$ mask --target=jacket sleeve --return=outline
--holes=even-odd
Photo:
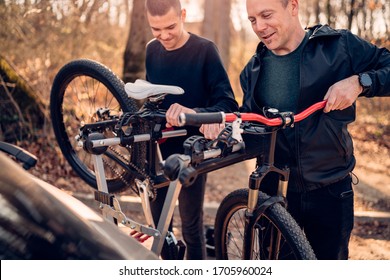
[[[346,35],[348,51],[352,62],[353,71],[357,74],[361,73],[365,73],[369,74],[373,82],[371,89],[366,93],[365,97],[384,96],[390,96],[390,52],[385,48],[380,48],[362,39],[348,31],[347,30]]]
[[[229,79],[228,75],[223,65],[216,46],[211,43],[207,47],[207,62],[204,70],[205,78],[207,81],[207,85],[208,97],[207,106],[203,108],[193,108],[197,112],[217,112],[221,111],[226,112],[234,112],[238,111],[238,104],[235,98]]]
[[[240,75],[240,83],[243,94],[243,100],[242,105],[240,108],[240,112],[251,112],[251,97],[248,95],[252,94],[250,92],[250,87],[249,82],[250,84],[249,74],[249,70],[248,70],[250,63],[248,63],[248,64],[242,71]]]

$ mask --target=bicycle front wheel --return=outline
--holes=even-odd
[[[79,146],[76,138],[82,125],[118,118],[124,112],[136,112],[137,108],[135,101],[129,98],[125,92],[123,81],[116,76],[111,70],[98,62],[86,59],[72,61],[60,69],[53,82],[50,99],[50,110],[54,132],[60,148],[64,156],[77,174],[92,187],[97,188],[97,184],[93,166],[92,156]],[[142,164],[145,160],[145,147],[136,143],[132,147],[126,148],[119,146],[110,147],[103,156],[104,168],[109,192],[119,191],[128,185],[132,185],[135,175],[127,171],[125,167],[131,163]],[[114,137],[113,127],[106,127],[101,131],[107,138]]]
[[[243,254],[244,238],[250,238],[252,236],[250,252],[250,259],[261,259],[265,260],[274,259],[282,260],[291,259],[305,260],[310,259],[316,259],[315,255],[302,230],[284,207],[277,203],[271,206],[262,214],[256,217],[254,225],[248,230],[252,232],[245,233],[245,213],[247,208],[248,198],[248,189],[240,189],[229,194],[222,202],[217,212],[215,223],[215,246],[217,259],[243,259]],[[270,196],[260,192],[257,208]]]

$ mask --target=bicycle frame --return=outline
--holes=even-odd
[[[82,132],[86,131],[87,137],[80,137],[86,142],[83,146],[89,153],[93,154],[93,162],[97,180],[98,190],[95,194],[96,199],[100,204],[104,217],[111,222],[118,223],[130,228],[136,235],[131,234],[142,242],[150,237],[154,237],[151,250],[160,256],[165,239],[175,240],[174,236],[167,231],[172,218],[174,209],[182,187],[192,182],[197,175],[209,172],[258,156],[258,151],[245,151],[245,144],[240,135],[244,132],[240,127],[242,120],[250,120],[254,117],[249,114],[240,115],[232,114],[226,114],[226,121],[231,122],[233,144],[226,142],[229,150],[225,151],[219,147],[208,147],[195,152],[194,148],[202,137],[196,136],[188,138],[184,143],[186,154],[180,155],[175,155],[176,160],[174,169],[177,174],[173,177],[166,174],[161,167],[164,162],[160,152],[158,140],[171,137],[186,135],[186,130],[168,131],[161,131],[162,122],[165,118],[164,112],[158,109],[159,102],[164,98],[165,94],[149,92],[154,88],[147,88],[150,103],[146,103],[143,109],[137,112],[122,116],[122,120],[118,120],[115,129],[119,132],[123,127],[117,127],[119,121],[123,125],[146,121],[150,126],[149,133],[133,134],[119,133],[119,137],[105,139],[104,135],[97,134],[90,138],[88,134],[91,127],[99,127],[100,123],[91,124],[82,128]],[[105,176],[102,155],[107,150],[108,146],[119,145],[126,147],[136,142],[148,142],[148,174],[153,180],[154,187],[164,187],[168,185],[168,191],[157,227],[154,223],[150,207],[150,201],[151,183],[147,177],[144,181],[136,179],[135,181],[141,201],[147,224],[141,224],[129,218],[122,212],[119,202],[113,194],[109,194]],[[245,238],[243,259],[250,259],[250,249],[253,241],[253,233],[248,232],[255,221],[254,217],[275,203],[285,203],[289,173],[289,168],[279,169],[274,164],[274,156],[277,131],[282,127],[294,124],[294,116],[290,113],[279,113],[276,119],[265,119],[270,122],[263,127],[262,133],[270,135],[269,151],[264,155],[264,161],[251,175],[249,181],[249,196],[246,214],[246,233],[252,235]],[[277,197],[273,197],[257,209],[257,204],[261,181],[269,172],[277,172],[280,176]],[[276,244],[280,238],[280,233],[273,238]],[[270,252],[275,259],[278,253]],[[169,158],[165,160],[165,165],[169,165]],[[108,120],[108,125],[114,124]],[[302,115],[297,115],[298,120]],[[130,168],[125,169],[131,172]],[[164,175],[171,179],[166,179]]]
[[[280,203],[283,207],[287,207],[287,199],[286,201],[288,183],[290,171],[288,167],[279,168],[274,165],[274,160],[276,141],[278,130],[294,124],[294,121],[300,121],[316,111],[324,107],[327,101],[322,101],[312,106],[303,112],[295,116],[291,112],[278,113],[271,119],[255,114],[248,113],[246,114],[226,114],[205,113],[200,116],[188,114],[181,116],[182,124],[189,124],[182,120],[190,120],[189,122],[193,124],[222,122],[227,121],[233,121],[231,136],[233,144],[242,140],[240,135],[243,131],[237,126],[233,122],[240,122],[243,120],[259,122],[265,124],[264,130],[261,134],[268,134],[268,150],[264,153],[262,163],[252,173],[249,178],[249,188],[247,204],[245,212],[244,238],[244,242],[242,250],[242,259],[251,259],[252,255],[251,247],[253,248],[255,238],[253,229],[257,220],[268,208],[276,203]],[[271,172],[279,173],[279,181],[276,194],[258,206],[259,193],[262,180]],[[281,232],[272,228],[268,259],[278,259],[278,255],[280,251]],[[203,171],[206,168],[199,168]]]
[[[179,179],[169,181],[164,177],[156,187],[164,187],[168,186],[167,194],[157,227],[154,224],[149,201],[149,184],[148,180],[142,181],[136,180],[137,187],[140,195],[142,208],[146,219],[147,225],[141,224],[126,216],[122,211],[119,202],[113,194],[109,194],[106,181],[102,157],[98,152],[102,153],[105,151],[98,148],[121,144],[126,145],[121,138],[100,139],[87,139],[88,146],[92,147],[94,165],[97,181],[98,191],[94,198],[100,202],[100,208],[104,216],[108,221],[121,224],[140,234],[154,237],[151,250],[158,255],[160,254],[164,243],[165,237],[171,238],[175,238],[172,234],[168,232],[168,228],[173,215],[174,209],[183,185]],[[197,169],[198,174],[210,172],[255,156],[256,154],[234,153],[243,149],[243,145],[236,145],[231,156],[221,159],[213,159],[219,152],[206,153],[204,157],[212,159],[206,164],[200,164]],[[155,157],[154,162],[155,169],[152,170],[156,176],[164,176],[160,165],[163,161],[159,148],[159,143],[149,134],[142,134],[134,136],[133,142],[138,142],[147,141],[150,147],[151,155]],[[179,175],[191,164],[191,157],[187,155],[181,155],[178,157],[180,162]],[[161,132],[161,139],[185,135],[185,130]],[[140,238],[141,242],[145,241],[146,239]]]

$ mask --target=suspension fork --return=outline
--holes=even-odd
[[[254,241],[256,240],[254,228],[259,216],[261,216],[266,210],[269,207],[276,203],[280,203],[285,205],[286,201],[287,190],[289,175],[289,168],[280,169],[274,166],[274,158],[277,130],[273,130],[269,142],[269,149],[268,154],[265,155],[263,164],[262,164],[250,175],[249,182],[249,189],[247,209],[245,215],[244,238],[243,252],[242,257],[247,260],[252,259],[252,248],[255,246]],[[271,197],[257,208],[258,202],[261,182],[269,172],[275,172],[279,174],[279,180],[276,195]],[[269,259],[277,259],[279,251],[281,236],[279,231],[277,231],[272,233],[271,244],[271,249],[269,253]]]
[[[248,201],[247,208],[245,214],[244,239],[243,253],[242,255],[244,260],[252,259],[252,248],[254,247],[256,238],[255,233],[255,225],[258,220],[258,217],[262,216],[265,211],[271,206],[277,203],[284,205],[286,204],[286,199],[288,180],[289,169],[281,170],[273,166],[262,166],[260,169],[253,172],[250,177]],[[258,206],[258,202],[261,182],[268,172],[276,172],[280,174],[277,193],[277,196],[272,196]],[[269,252],[269,259],[277,259],[280,249],[281,234],[273,226],[272,228]]]
[[[167,193],[161,213],[157,227],[157,229],[161,234],[161,238],[154,239],[151,250],[159,255],[161,253],[165,239],[166,239],[169,225],[173,216],[174,209],[180,193],[182,188],[182,185],[179,179],[170,182]],[[187,167],[188,167],[191,160],[189,156],[181,155],[178,157],[180,165],[180,169],[179,174]]]
[[[254,213],[258,202],[259,194],[259,190],[260,184],[264,176],[256,170],[250,175],[249,182],[249,186],[248,201],[247,208],[245,212],[244,238],[242,257],[243,260],[248,260],[252,259],[252,252],[251,248],[253,248],[254,242],[254,231],[252,230],[254,225]]]

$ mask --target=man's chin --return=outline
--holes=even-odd
[[[164,42],[160,41],[160,42],[164,48],[168,50],[172,48],[173,48],[173,44],[168,42]]]

